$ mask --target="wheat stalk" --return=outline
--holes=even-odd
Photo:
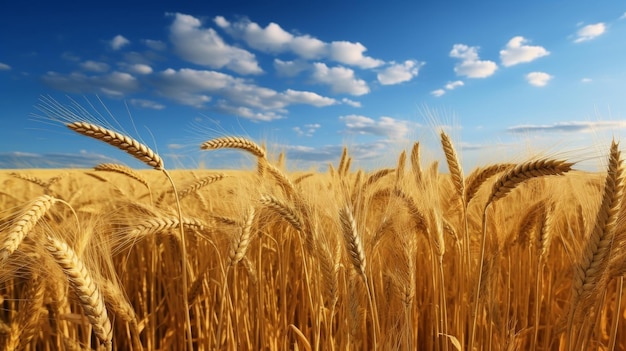
[[[61,268],[65,274],[73,290],[77,296],[85,314],[93,328],[95,334],[103,345],[110,351],[112,348],[112,327],[105,306],[103,297],[98,287],[84,263],[66,243],[52,237],[48,236],[45,246],[56,262]]]

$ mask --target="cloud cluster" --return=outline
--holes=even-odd
[[[203,107],[215,97],[220,99],[214,107],[221,111],[226,112],[242,117],[257,120],[262,120],[266,121],[275,119],[284,118],[286,106],[300,104],[321,107],[328,106],[339,103],[336,99],[325,97],[313,92],[288,89],[282,92],[249,83],[245,80],[221,72],[205,70],[186,69],[178,70],[170,69],[157,73],[153,81],[160,94],[183,104],[198,107]]]
[[[344,67],[339,66],[335,67],[328,67],[326,64],[319,62],[313,64],[314,67],[312,77],[315,82],[330,86],[333,92],[339,94],[348,94],[358,96],[366,94],[370,92],[369,87],[365,81],[356,77],[354,70]]]
[[[7,70],[11,70],[11,66],[10,66],[7,64],[0,62],[0,71]]]
[[[535,46],[525,45],[529,41],[521,36],[516,36],[509,41],[504,49],[500,51],[500,58],[503,66],[507,67],[523,63],[530,62],[541,57],[549,55],[549,51],[540,46]]]
[[[457,75],[472,78],[485,78],[494,74],[498,67],[495,62],[488,60],[480,60],[478,53],[478,46],[471,47],[464,44],[455,44],[449,54],[450,57],[459,59],[461,61],[455,65],[454,70]]]
[[[341,64],[353,66],[365,69],[373,68],[383,65],[384,61],[364,55],[368,48],[358,42],[340,41],[324,42],[308,35],[294,35],[286,31],[277,24],[272,22],[264,28],[248,19],[241,19],[235,22],[230,22],[220,15],[213,19],[216,25],[232,36],[243,41],[250,47],[263,52],[274,53],[292,53],[304,59],[311,60],[327,59]]]
[[[344,123],[346,128],[344,132],[365,135],[371,135],[385,137],[386,139],[395,141],[404,140],[410,131],[410,121],[399,120],[389,117],[384,116],[376,120],[365,116],[353,114],[339,117],[340,121]]]
[[[173,44],[176,51],[180,57],[190,62],[215,69],[227,68],[240,74],[259,74],[263,72],[258,63],[254,54],[246,50],[229,45],[220,37],[214,29],[210,28],[203,28],[200,20],[192,16],[178,13],[174,15],[174,20],[170,28],[170,39]]]

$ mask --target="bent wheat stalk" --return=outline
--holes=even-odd
[[[103,296],[84,263],[79,259],[74,251],[64,242],[48,236],[45,246],[56,262],[61,268],[65,274],[72,289],[77,296],[85,314],[93,328],[95,334],[108,351],[112,349],[112,336],[113,332],[104,302]]]
[[[487,210],[492,203],[503,198],[519,185],[530,179],[543,176],[554,175],[562,175],[570,171],[573,164],[561,160],[545,159],[530,161],[520,164],[502,174],[494,184],[490,195],[483,210],[481,249],[481,253],[478,270],[478,281],[477,281],[474,305],[474,312],[470,338],[469,350],[473,349],[474,340],[477,324],[479,304],[480,287],[482,283],[483,266],[485,253],[486,235],[486,228]]]
[[[162,158],[155,152],[147,146],[132,138],[119,133],[88,122],[78,121],[66,124],[67,127],[80,134],[102,141],[119,149],[133,156],[147,165],[164,173],[171,185],[175,195],[180,224],[183,222],[182,210],[175,184],[169,173],[165,168]],[[184,226],[179,226],[182,251],[181,257],[182,265],[182,297],[183,301],[187,339],[187,346],[189,350],[194,350],[193,345],[191,325],[187,294],[188,289],[187,274],[187,262],[186,243],[184,231]]]

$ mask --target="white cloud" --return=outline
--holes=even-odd
[[[626,19],[626,12],[623,13],[625,14],[623,14],[619,17],[619,21],[620,20]]]
[[[614,129],[622,129],[626,128],[626,121],[571,121],[569,122],[561,122],[549,125],[519,125],[508,128],[507,130],[512,133],[546,132],[575,133],[591,133],[599,130]]]
[[[409,81],[418,75],[420,69],[424,63],[413,60],[407,60],[403,63],[390,62],[390,66],[384,69],[379,73],[377,74],[377,78],[380,83],[384,85],[391,85],[398,84],[404,82]]]
[[[521,36],[517,36],[510,39],[504,50],[500,50],[500,58],[503,66],[507,67],[522,63],[530,62],[536,59],[551,54],[546,49],[540,46],[536,46],[524,45],[529,41]]]
[[[449,90],[453,90],[458,87],[464,86],[464,82],[463,81],[457,80],[458,81],[449,82],[445,85],[445,89]]]
[[[102,73],[103,72],[105,72],[109,70],[109,65],[103,62],[91,61],[93,60],[89,60],[80,64],[80,65],[83,70]]]
[[[576,43],[592,40],[603,34],[606,30],[606,26],[603,22],[599,22],[599,23],[587,25],[579,29],[576,34],[576,39],[573,41]]]
[[[307,124],[302,127],[297,126],[291,129],[295,131],[298,136],[303,136],[312,137],[314,134],[321,126],[320,124],[315,123],[313,124]]]
[[[582,78],[581,81],[583,83],[591,83],[592,81],[592,79],[590,78]]]
[[[0,62],[0,71],[5,70],[11,70],[11,66],[10,66],[7,64]]]
[[[131,99],[129,100],[132,105],[144,108],[157,110],[161,110],[165,108],[165,105],[159,103],[154,101],[143,99]]]
[[[352,100],[347,98],[342,98],[341,102],[350,106],[358,108],[362,107],[361,102]]]
[[[124,95],[138,90],[139,86],[137,79],[130,74],[122,72],[115,71],[105,75],[91,76],[75,72],[68,75],[64,75],[54,72],[48,72],[42,77],[42,81],[46,84],[56,89],[67,92],[84,94],[87,93],[103,93],[107,95],[120,97]]]
[[[437,89],[433,91],[431,91],[431,94],[436,97],[440,97],[444,95],[447,92],[443,89]]]
[[[345,41],[333,41],[329,46],[329,58],[337,62],[362,68],[374,68],[382,65],[384,61],[365,56],[362,54],[368,49],[360,43],[356,43]]]
[[[363,95],[369,93],[369,88],[367,84],[364,80],[356,78],[353,70],[351,69],[340,66],[330,68],[323,63],[318,62],[313,64],[314,71],[312,77],[316,82],[329,85],[334,93],[345,93],[357,96]]]
[[[110,41],[110,45],[113,50],[118,50],[125,46],[130,44],[130,42],[128,39],[121,35],[117,35]]]
[[[163,42],[164,41],[147,39],[143,41],[146,46],[153,50],[160,51],[162,51],[166,49],[167,47],[167,45]]]
[[[554,77],[544,72],[531,72],[526,75],[526,79],[529,83],[530,84],[534,86],[541,87],[545,86],[546,84]]]
[[[244,18],[235,22],[230,22],[220,15],[213,19],[215,24],[233,37],[241,39],[250,47],[264,52],[277,53],[292,52],[304,59],[319,59],[326,58],[339,63],[365,69],[374,68],[384,64],[384,61],[364,55],[367,49],[364,45],[358,42],[340,41],[324,42],[309,35],[293,35],[272,21],[264,28],[256,23]]]
[[[316,93],[305,91],[298,91],[290,89],[284,91],[285,101],[291,104],[305,104],[314,106],[318,107],[322,107],[336,104],[337,102],[335,99],[324,97]]]
[[[453,58],[457,58],[461,60],[461,62],[456,64],[454,69],[457,75],[461,76],[465,76],[469,78],[485,78],[494,74],[497,69],[497,65],[495,62],[487,60],[480,60],[478,54],[478,47],[470,47],[464,44],[455,44],[449,54]]]
[[[210,107],[215,108],[222,112],[247,118],[266,121],[281,118],[287,113],[286,108],[291,105],[300,104],[321,107],[337,104],[337,100],[311,92],[288,89],[282,92],[252,84],[241,78],[237,78],[221,72],[203,70],[185,69],[175,70],[171,68],[156,74],[155,83],[158,93],[180,103],[197,107]],[[219,99],[211,106],[206,106],[215,98]]]
[[[277,72],[279,76],[293,77],[306,70],[310,67],[305,61],[298,60],[288,61],[283,61],[276,58],[274,61],[274,67]]]
[[[228,45],[217,33],[214,29],[210,28],[204,29],[200,20],[192,16],[178,13],[175,13],[175,18],[170,28],[170,38],[178,54],[184,59],[193,63],[217,69],[225,67],[240,74],[259,74],[263,72],[259,66],[254,55],[246,50]]]
[[[152,74],[153,70],[149,65],[143,64],[132,64],[127,67],[127,69],[131,72],[136,74],[143,75]]]
[[[284,52],[288,45],[293,39],[293,35],[282,29],[278,24],[271,22],[265,28],[261,28],[258,24],[245,19],[232,23],[228,21],[222,16],[218,16],[213,19],[217,25],[228,32],[243,38],[249,46],[260,51],[273,52]]]
[[[358,134],[366,134],[386,137],[390,140],[394,140],[396,141],[404,139],[410,130],[409,123],[408,121],[398,120],[384,116],[379,118],[378,121],[368,117],[359,115],[346,115],[338,118],[346,124],[346,132]]]

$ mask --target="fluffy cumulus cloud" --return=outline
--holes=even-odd
[[[127,68],[129,72],[141,75],[147,75],[152,73],[153,72],[153,68],[146,64],[141,64],[137,64],[128,65]]]
[[[536,46],[526,45],[529,41],[521,36],[515,36],[506,45],[505,49],[500,51],[500,58],[503,66],[507,67],[523,63],[530,62],[541,57],[549,55],[549,51],[540,46]]]
[[[286,112],[285,108],[291,105],[300,104],[321,107],[337,104],[337,100],[319,95],[313,92],[288,89],[282,92],[252,84],[243,79],[219,72],[205,70],[183,69],[178,70],[169,69],[157,73],[154,82],[160,94],[182,104],[198,107],[213,107],[221,112],[250,119],[267,121],[268,120],[283,118]],[[206,105],[215,99],[219,99],[212,106]]]
[[[548,82],[554,77],[544,72],[532,72],[527,74],[525,78],[528,82],[530,84],[537,87],[542,87],[548,84]]]
[[[375,68],[385,63],[381,60],[375,59],[364,55],[364,52],[368,49],[360,43],[354,43],[346,41],[334,41],[329,44],[329,58],[337,62],[362,68]]]
[[[599,23],[587,25],[579,29],[576,33],[576,37],[574,41],[576,43],[592,40],[605,33],[606,29],[606,25],[600,21]]]
[[[130,44],[130,42],[128,39],[121,35],[116,35],[109,43],[111,48],[114,50],[120,50],[121,48]]]
[[[449,54],[451,58],[456,58],[461,61],[455,65],[454,69],[457,75],[461,76],[465,76],[469,78],[485,78],[494,74],[497,69],[497,65],[495,62],[487,60],[480,60],[478,53],[478,47],[470,47],[464,44],[455,44]]]
[[[115,71],[110,73],[102,75],[91,76],[76,72],[66,75],[60,74],[56,72],[48,72],[42,78],[43,82],[52,88],[67,92],[83,94],[88,93],[102,93],[109,96],[117,97],[121,97],[127,94],[137,91],[139,88],[139,83],[136,78],[128,73]]]
[[[626,121],[572,121],[570,122],[563,122],[547,125],[519,125],[508,128],[508,131],[512,133],[548,132],[571,133],[591,133],[600,130],[605,130],[622,129],[626,128]]]
[[[217,69],[224,67],[240,74],[260,74],[262,71],[254,55],[248,51],[227,44],[213,28],[203,28],[201,21],[193,16],[177,13],[173,15],[175,19],[170,27],[170,39],[176,51],[181,58],[193,63]]]
[[[391,62],[389,67],[387,67],[377,74],[377,78],[379,82],[383,85],[391,85],[398,84],[404,82],[409,81],[418,75],[420,67],[424,64],[415,60],[407,60],[402,63]]]
[[[12,67],[7,64],[0,62],[0,71],[5,70],[10,70],[11,68]]]
[[[340,120],[345,123],[347,133],[366,134],[385,137],[387,139],[396,141],[404,139],[410,130],[409,122],[388,117],[383,116],[376,120],[365,116],[357,115],[349,115],[339,117]]]
[[[354,66],[366,69],[373,68],[383,65],[384,61],[364,55],[368,48],[358,42],[338,41],[327,43],[308,35],[294,35],[285,30],[277,24],[272,22],[263,28],[258,24],[247,19],[241,19],[232,23],[220,15],[214,18],[215,24],[231,36],[243,40],[250,47],[263,52],[278,53],[291,52],[303,59],[328,59],[346,65]]]
[[[357,96],[363,95],[369,93],[369,88],[367,84],[364,80],[356,78],[354,71],[348,68],[340,66],[330,68],[326,64],[319,62],[313,64],[313,71],[312,78],[315,82],[327,85],[329,85],[334,93],[344,93]]]

